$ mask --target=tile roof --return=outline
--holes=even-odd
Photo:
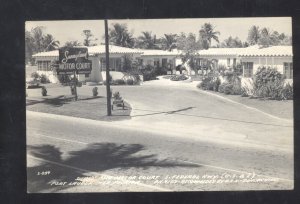
[[[293,56],[293,53],[292,46],[272,46],[272,47],[252,49],[251,48],[242,50],[242,51],[237,54],[240,56],[247,57],[247,56],[251,57],[260,56]]]
[[[132,54],[141,54],[142,52],[136,49],[127,48],[118,46],[110,45],[109,48],[111,54]],[[105,45],[98,45],[96,46],[88,47],[87,46],[89,55],[100,54],[104,54],[105,52]],[[58,50],[53,50],[55,51],[41,52],[34,55],[32,56],[34,57],[58,57],[59,54]],[[77,46],[80,47],[84,47],[82,46]]]
[[[231,55],[243,57],[268,56],[293,56],[292,46],[274,46],[266,48],[260,48],[257,46],[252,46],[245,48],[211,48],[207,50],[201,50],[198,52],[200,56],[213,56],[217,55],[222,56],[229,56]],[[126,53],[135,54],[133,53],[140,54],[143,56],[160,56],[158,55],[167,56],[179,56],[182,52],[179,50],[168,51],[160,50],[146,50],[127,48],[118,46],[110,45],[109,49],[111,54],[124,54]],[[99,54],[105,54],[105,45],[99,45],[97,46],[88,47],[88,51],[90,55]],[[58,57],[58,50],[53,50],[55,51],[43,52],[38,53],[32,56],[34,57]]]
[[[58,50],[52,50],[54,51],[42,52],[38,53],[33,55],[32,57],[58,57],[59,55],[59,54]]]
[[[159,50],[154,50],[142,49],[138,49],[143,53],[140,55],[145,56],[156,56],[160,55],[167,56],[176,56],[180,54],[181,53],[177,51],[173,51]]]
[[[142,52],[136,49],[129,48],[112,45],[109,45],[109,49],[110,53],[115,54],[123,54],[127,53],[134,54],[141,54]],[[105,45],[98,45],[96,46],[88,47],[88,50],[89,54],[104,54],[105,52]]]
[[[223,56],[236,55],[242,50],[246,48],[210,48],[206,50],[202,50],[198,51],[198,54],[201,56],[206,56],[219,55]]]

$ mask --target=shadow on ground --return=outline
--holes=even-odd
[[[40,160],[42,162],[37,166],[27,168],[27,180],[28,192],[54,192],[71,187],[67,185],[61,186],[50,185],[53,180],[64,182],[74,182],[77,177],[84,177],[84,173],[93,172],[101,173],[103,171],[111,169],[118,169],[122,170],[132,168],[140,168],[144,169],[155,168],[163,168],[186,167],[192,168],[195,167],[199,167],[198,165],[168,160],[168,159],[161,160],[157,159],[155,154],[145,155],[134,155],[146,149],[144,146],[139,144],[127,144],[105,143],[95,143],[90,145],[86,148],[79,151],[74,151],[67,153],[71,156],[64,160],[61,158],[62,152],[56,147],[52,145],[28,146],[27,149],[28,154],[34,157],[36,161]],[[45,176],[37,175],[38,172],[51,171],[50,175]],[[121,177],[125,175],[117,175]]]
[[[57,107],[64,106],[62,105],[67,104],[73,101],[75,101],[75,97],[73,96],[69,96],[62,95],[55,97],[51,97],[40,99],[27,99],[26,102],[26,106],[28,106],[38,104],[40,103]],[[79,97],[78,100],[79,101],[94,100],[92,99],[104,98],[100,96],[95,96],[97,97]]]
[[[124,107],[115,107],[112,111],[112,116],[107,116],[107,100],[104,96],[99,96],[93,97],[81,95],[79,96],[76,102],[74,96],[67,95],[61,95],[56,97],[48,96],[41,98],[26,98],[26,110],[47,113],[74,117],[83,118],[102,121],[118,121],[131,119],[131,116],[130,116],[132,108],[125,100]]]

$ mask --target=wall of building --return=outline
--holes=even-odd
[[[255,74],[258,68],[263,66],[270,67],[268,66],[272,67],[277,68],[278,71],[283,74],[284,72],[284,62],[289,62],[287,63],[293,62],[293,61],[292,57],[242,57],[240,58],[242,62],[253,62],[253,74]]]
[[[154,65],[154,63],[155,59],[159,60],[159,63],[161,67],[162,65],[162,59],[167,59],[167,62],[171,64],[171,67],[172,69],[176,66],[175,61],[176,56],[146,56],[142,55],[141,58],[143,60],[143,64],[144,66],[149,65],[155,66]]]

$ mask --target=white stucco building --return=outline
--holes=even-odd
[[[211,48],[207,50],[200,50],[196,59],[197,66],[206,67],[208,60],[212,62],[212,69],[217,68],[220,66],[230,69],[239,64],[241,64],[243,73],[242,76],[245,79],[251,78],[255,73],[259,67],[263,66],[276,68],[279,72],[283,74],[286,79],[292,80],[293,76],[293,55],[292,46],[274,46],[266,48],[259,48],[257,45],[245,48]],[[125,55],[129,56],[134,60],[138,61],[141,66],[151,65],[157,67],[161,67],[165,68],[174,74],[176,65],[182,64],[180,57],[181,52],[177,50],[170,51],[156,50],[146,50],[126,48],[112,45],[110,45],[110,66],[111,74],[118,78],[122,78],[122,66]],[[78,77],[80,81],[85,81],[100,82],[106,79],[104,73],[106,69],[105,56],[105,45],[97,45],[99,46],[88,47],[89,58],[92,62],[92,70],[91,74],[79,75]],[[57,82],[57,78],[56,73],[53,72],[49,66],[52,60],[58,60],[58,50],[53,51],[38,53],[32,56],[35,58],[38,65],[38,72],[41,74],[46,74],[49,78],[51,82]],[[187,74],[192,75],[197,74],[186,65],[187,69]]]

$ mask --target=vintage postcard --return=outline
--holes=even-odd
[[[232,191],[267,190],[294,190],[293,62],[292,17],[266,17],[262,18],[223,18],[110,20],[27,21],[25,27],[26,95],[27,193],[131,192]]]

